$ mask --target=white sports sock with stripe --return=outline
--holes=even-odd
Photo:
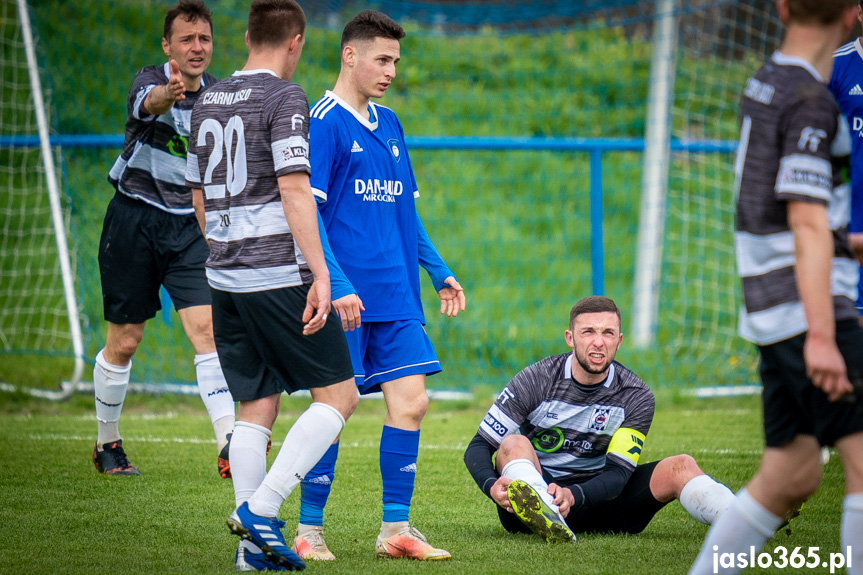
[[[240,506],[250,498],[260,486],[267,474],[266,463],[266,447],[271,434],[270,430],[265,427],[242,421],[236,421],[229,449],[229,457],[231,464],[236,507]],[[260,548],[243,539],[240,546],[255,553],[261,553]]]
[[[119,428],[119,420],[130,378],[131,360],[127,366],[117,366],[110,363],[104,358],[104,350],[100,350],[96,357],[94,369],[94,382],[96,415],[98,422],[98,433],[97,444],[100,451],[103,445],[120,439]]]
[[[227,434],[231,433],[234,427],[235,411],[234,402],[222,371],[217,352],[205,354],[196,354],[194,360],[199,393],[212,422],[217,442],[217,448],[219,452],[227,443]]]
[[[289,431],[275,461],[260,487],[249,500],[249,509],[254,514],[265,517],[277,517],[280,506],[307,473],[321,458],[344,427],[345,421],[339,411],[327,404],[315,402],[299,417]]]

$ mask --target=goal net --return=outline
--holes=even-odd
[[[44,102],[36,61],[36,54],[25,1],[0,0],[0,78],[2,82],[0,101],[0,224],[0,337],[0,381],[12,383],[41,384],[56,388],[60,382],[57,373],[77,381],[83,366],[82,348],[65,231],[69,223],[68,212],[63,213],[54,170],[54,151],[43,140],[48,136]]]
[[[563,336],[572,303],[593,292],[596,278],[604,278],[602,290],[622,307],[624,334],[633,326],[643,185],[654,54],[663,39],[657,35],[658,4],[636,0],[568,0],[468,2],[379,0],[373,5],[402,23],[407,31],[396,78],[381,103],[395,110],[402,122],[421,194],[416,204],[430,236],[467,291],[468,310],[456,319],[440,318],[436,295],[421,270],[428,332],[444,365],[444,372],[428,381],[431,388],[499,387],[525,365],[566,349]],[[687,387],[755,381],[755,350],[736,335],[739,288],[733,252],[733,160],[739,93],[746,79],[779,45],[781,34],[772,0],[675,0],[669,59],[671,85],[666,118],[669,152],[659,224],[654,336],[646,349],[636,349],[626,337],[619,358],[655,386]],[[160,45],[163,14],[174,2],[150,0],[93,4],[84,0],[41,0],[32,6],[48,93],[54,92],[52,124],[59,134],[89,137],[63,147],[64,189],[69,197],[87,358],[90,363],[105,339],[96,255],[102,219],[113,192],[105,178],[121,147],[127,93],[136,70],[165,61]],[[63,353],[65,320],[48,216],[36,190],[44,188],[37,151],[3,148],[0,169],[3,209],[2,337],[18,341],[3,349],[44,349]],[[336,81],[341,28],[362,6],[347,0],[310,0],[302,3],[308,19],[307,44],[294,77],[314,104]],[[168,301],[162,314],[148,323],[132,375],[134,382],[193,382],[192,350]],[[16,31],[13,0],[3,0],[3,135],[36,133],[27,98],[14,91],[28,85]],[[212,74],[224,78],[244,64],[247,0],[211,2],[215,23]],[[601,223],[601,270],[591,253],[598,245],[591,233]],[[601,209],[590,197],[600,185]]]

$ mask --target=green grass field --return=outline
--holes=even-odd
[[[141,477],[107,478],[96,473],[89,458],[95,434],[91,395],[77,395],[64,404],[46,403],[20,395],[0,394],[0,504],[4,520],[0,573],[76,573],[231,573],[236,540],[223,524],[233,505],[232,485],[216,476],[216,451],[208,419],[197,397],[128,396],[121,429],[132,460],[141,469]],[[510,536],[498,524],[492,503],[479,492],[462,463],[463,451],[492,399],[493,389],[483,388],[472,402],[434,402],[424,423],[412,517],[433,544],[449,549],[454,557],[450,562],[426,564],[376,559],[373,549],[381,512],[377,446],[383,418],[383,403],[364,400],[344,431],[334,487],[327,510],[327,540],[338,561],[309,565],[307,573],[401,573],[662,574],[685,573],[699,550],[708,528],[694,521],[675,501],[662,510],[642,534],[631,536],[580,534],[577,544],[551,546],[532,536]],[[658,409],[642,460],[648,461],[683,452],[693,455],[705,471],[737,491],[757,468],[762,444],[759,402],[753,398],[700,401],[658,393]],[[780,532],[764,550],[819,547],[822,557],[839,550],[839,524],[843,485],[840,460],[835,454],[824,470],[822,487],[807,504],[789,536]],[[282,437],[309,400],[284,398],[282,413],[274,431],[273,459]],[[296,524],[298,492],[281,509],[289,530]],[[755,570],[759,573],[783,573],[791,570]],[[807,573],[824,573],[827,569],[805,569]]]

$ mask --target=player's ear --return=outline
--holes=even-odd
[[[245,44],[248,50],[249,48],[250,50],[249,34],[248,29],[245,33]]]
[[[166,56],[171,57],[170,48],[170,44],[168,40],[167,39],[163,37],[161,41],[162,49]]]
[[[303,38],[302,34],[296,34],[291,40],[289,48],[290,53],[293,54],[297,52],[302,44],[302,40]]]
[[[574,347],[574,339],[573,332],[569,330],[565,330],[565,340],[568,346],[570,347]]]
[[[780,20],[784,26],[787,26],[789,22],[789,12],[788,7],[787,0],[776,0],[776,9]]]
[[[342,62],[350,67],[354,66],[357,56],[356,49],[350,45],[346,45],[342,50]]]

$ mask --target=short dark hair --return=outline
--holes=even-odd
[[[612,312],[616,314],[620,322],[621,316],[620,310],[612,299],[602,296],[590,296],[582,299],[575,304],[571,309],[569,327],[573,330],[576,318],[580,315],[587,313]]]
[[[293,36],[305,34],[306,20],[304,12],[300,5],[294,0],[253,0],[249,9],[248,27],[249,43],[251,47],[278,47]]]
[[[178,4],[167,12],[164,21],[163,36],[166,40],[170,40],[173,24],[178,16],[182,16],[185,21],[190,22],[195,22],[200,19],[208,23],[212,34],[213,28],[212,13],[202,0],[179,0]]]
[[[824,25],[828,25],[833,23],[840,19],[842,15],[846,10],[860,4],[859,0],[855,2],[855,0],[788,0],[789,19],[793,22],[804,23],[815,23]]]
[[[356,40],[373,40],[377,38],[400,40],[405,37],[405,31],[399,24],[386,15],[378,11],[364,10],[347,23],[342,33],[341,48]]]

